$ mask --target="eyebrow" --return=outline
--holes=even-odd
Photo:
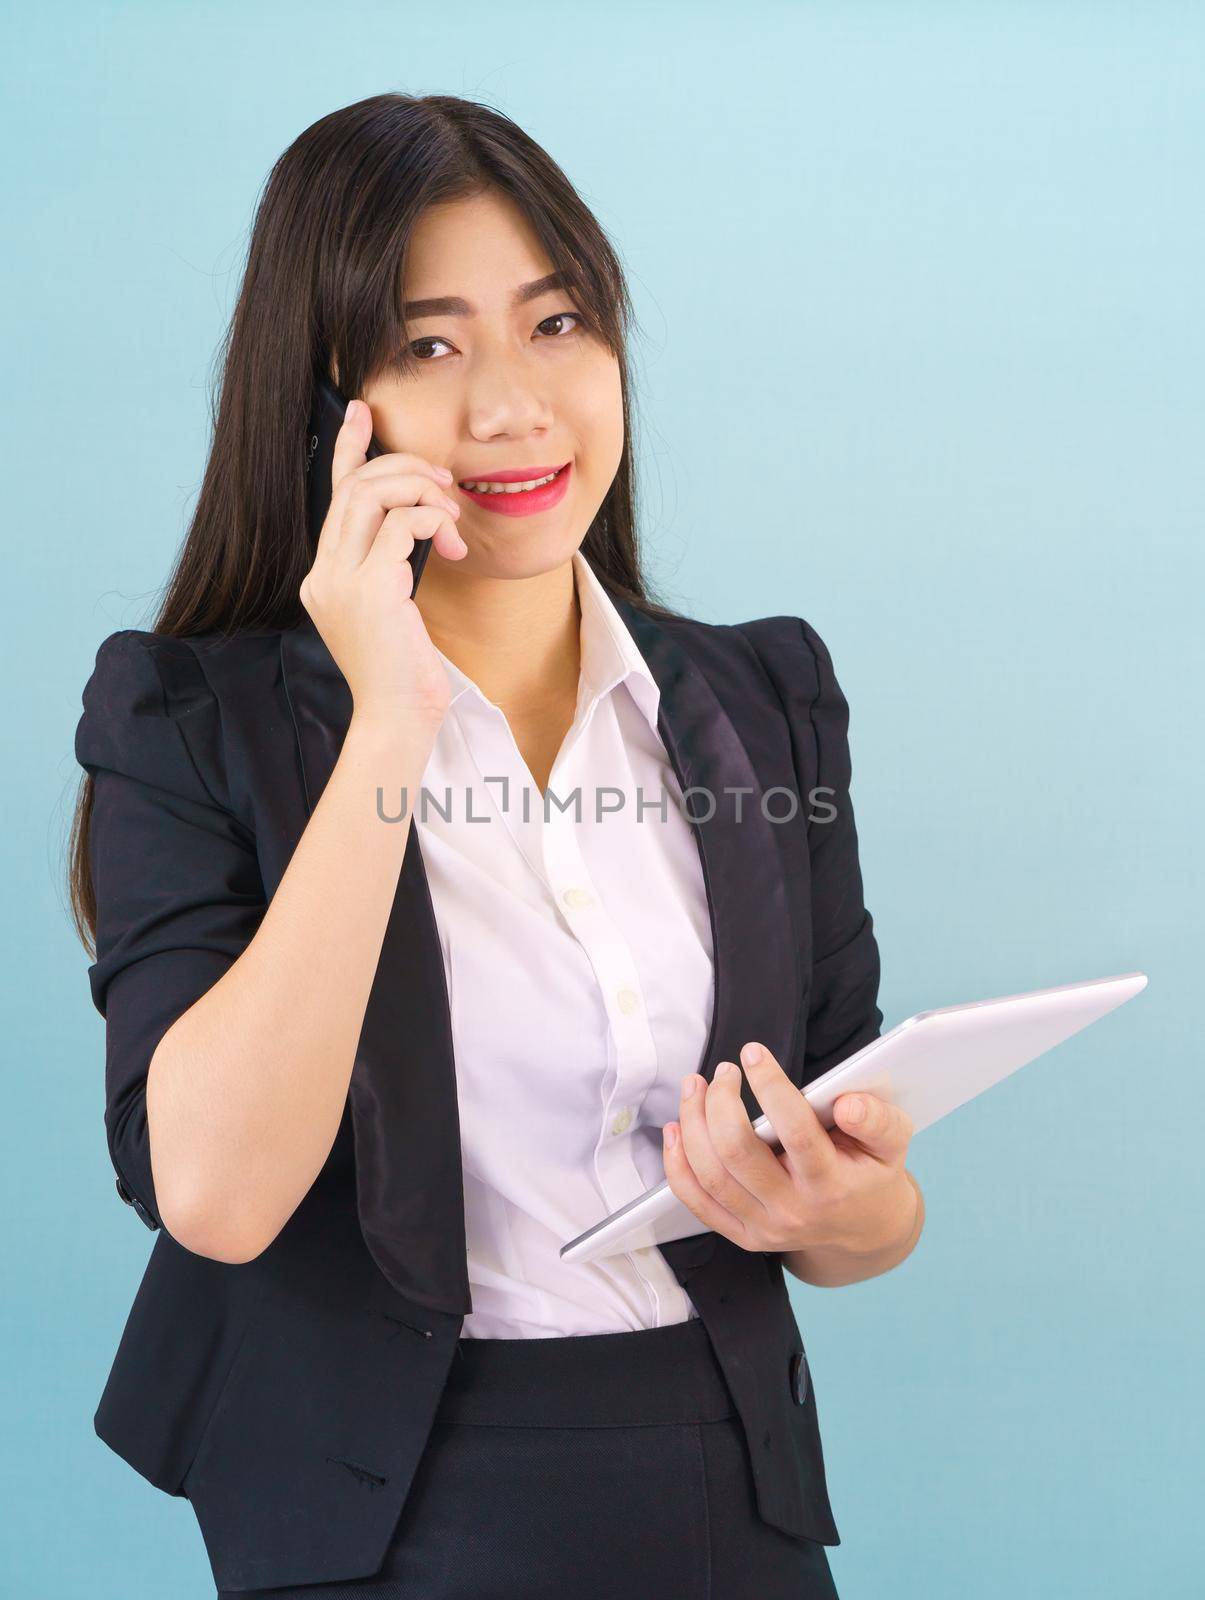
[[[408,320],[436,316],[474,316],[476,310],[467,300],[458,296],[443,296],[404,302],[403,315]],[[566,273],[556,271],[536,280],[520,285],[512,295],[512,306],[518,307],[557,289],[567,290],[569,286]]]

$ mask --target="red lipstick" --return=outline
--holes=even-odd
[[[556,476],[549,482],[536,489],[527,491],[486,493],[469,490],[458,484],[461,493],[475,504],[489,511],[506,516],[524,516],[547,510],[559,503],[565,497],[572,465],[571,461],[558,469],[552,466],[492,472],[478,481],[511,483],[525,481],[555,472]]]

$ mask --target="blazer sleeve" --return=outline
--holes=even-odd
[[[126,1197],[150,1228],[161,1227],[150,1158],[145,1095],[148,1070],[156,1047],[173,1023],[219,979],[251,941],[266,907],[253,835],[229,810],[222,770],[219,710],[195,652],[183,641],[125,629],[102,641],[86,686],[75,741],[76,760],[95,780],[88,844],[97,911],[96,959],[88,970],[92,1001],[106,1022],[105,1125],[110,1156]]]
[[[849,707],[835,675],[831,656],[822,639],[804,619],[797,618],[814,676],[809,684],[810,704],[806,733],[812,744],[811,759],[804,768],[815,773],[815,791],[801,794],[810,855],[813,961],[805,1049],[805,1083],[810,1082],[881,1034],[883,1017],[878,1005],[880,957],[871,914],[865,906],[856,825],[850,791],[852,771],[848,737]]]

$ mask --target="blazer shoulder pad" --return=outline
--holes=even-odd
[[[806,620],[796,615],[780,614],[746,621],[733,625],[748,639],[778,688],[790,685],[792,694],[815,698],[825,673],[831,673],[831,659],[822,639]]]
[[[107,636],[97,649],[94,667],[82,693],[83,711],[74,734],[77,763],[91,774],[103,769],[202,803],[227,805],[217,700],[190,641],[127,628]]]
[[[849,706],[836,675],[828,647],[813,626],[800,616],[783,615],[757,619],[737,625],[750,641],[779,696],[797,737],[811,747],[811,760],[826,775],[824,780],[843,787],[848,781],[848,746]]]

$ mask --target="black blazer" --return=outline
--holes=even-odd
[[[377,1571],[411,1483],[471,1300],[467,1276],[459,1127],[450,1021],[439,940],[416,832],[412,829],[361,1034],[343,1118],[325,1167],[276,1240],[254,1261],[227,1265],[188,1252],[161,1227],[152,1178],[144,1098],[148,1063],[165,1030],[220,977],[251,940],[336,761],[351,713],[351,690],[307,616],[296,628],[177,640],[123,629],[100,644],[76,735],[76,760],[96,777],[90,848],[98,908],[97,959],[88,972],[94,1004],[106,1019],[106,1131],[120,1195],[157,1236],[94,1418],[97,1435],[156,1487],[192,1502],[219,1588],[277,1587],[346,1579]],[[699,1070],[705,1077],[751,1037],[766,1043],[800,1087],[879,1034],[879,954],[863,894],[849,792],[848,710],[824,643],[802,618],[778,615],[733,625],[658,619],[619,597],[614,600],[661,688],[659,728],[680,784],[712,792],[687,797],[704,870],[715,952],[714,1014]],[[747,1251],[711,1231],[659,1247],[701,1315],[745,1429],[761,1517],[787,1533],[837,1545],[807,1358],[777,1256]],[[741,1091],[751,1118],[761,1112],[745,1080]],[[746,790],[737,821],[730,790]]]

